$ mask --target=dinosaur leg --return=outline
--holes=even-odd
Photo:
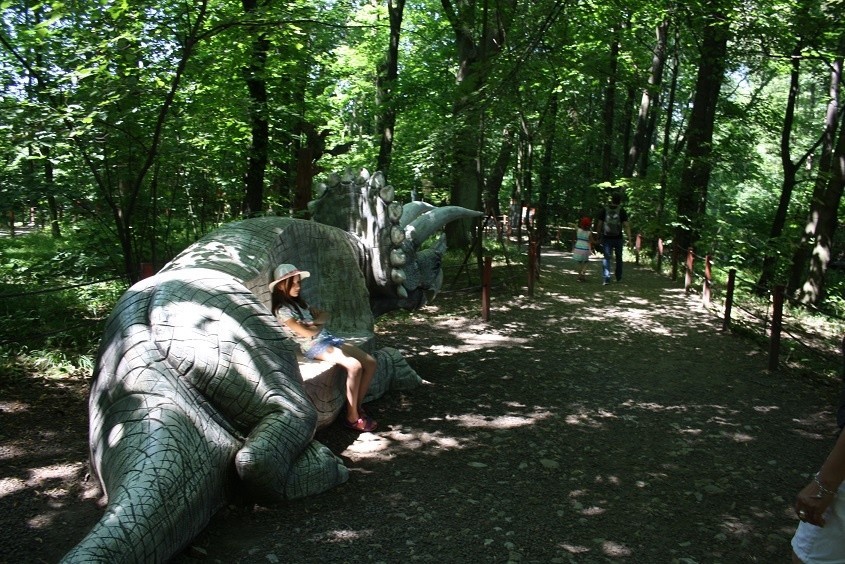
[[[63,562],[144,563],[166,561],[204,528],[212,516],[224,503],[233,473],[220,470],[228,467],[239,442],[195,405],[187,412],[183,406],[163,396],[132,394],[124,397],[110,406],[104,420],[102,436],[106,440],[95,447],[101,451],[100,477],[109,499],[104,515],[82,542],[64,557]]]

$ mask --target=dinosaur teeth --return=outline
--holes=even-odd
[[[400,286],[404,283],[406,279],[406,275],[403,269],[395,268],[391,270],[391,280],[396,284]]]
[[[396,266],[403,266],[406,264],[407,260],[406,254],[400,249],[393,249],[390,254],[390,259],[391,265]]]
[[[390,185],[380,187],[379,192],[379,196],[384,202],[389,203],[393,202],[395,198],[395,189]]]
[[[403,210],[402,205],[397,202],[391,202],[388,206],[388,216],[394,223],[398,222],[402,214]]]
[[[404,241],[406,237],[404,231],[398,227],[392,226],[390,232],[390,236],[393,246],[397,246],[401,245]]]

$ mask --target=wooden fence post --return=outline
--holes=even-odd
[[[729,271],[726,293],[725,304],[725,310],[722,330],[727,330],[730,328],[731,318],[731,314],[734,290],[736,274],[736,269],[732,268]]]
[[[154,268],[152,263],[148,262],[141,262],[139,266],[140,279],[144,279],[153,276],[155,273]]]
[[[687,252],[686,264],[685,273],[685,280],[684,287],[686,294],[690,292],[693,280],[694,256],[693,249],[689,248]]]
[[[841,345],[842,361],[842,375],[841,375],[843,383],[845,383],[845,337],[844,335],[842,341]]]
[[[492,257],[488,256],[484,258],[484,266],[482,278],[482,318],[484,322],[489,321],[490,301],[490,288],[492,264]]]
[[[642,234],[638,233],[635,238],[634,250],[635,254],[635,264],[640,265],[640,252],[642,245]]]
[[[769,370],[773,371],[777,370],[779,361],[780,341],[782,322],[782,314],[785,288],[782,284],[774,287],[773,298],[772,322],[770,336],[769,361]]]
[[[704,275],[704,282],[702,292],[702,300],[705,306],[709,307],[711,303],[712,270],[711,269],[711,257],[709,254],[705,256]]]
[[[663,238],[658,238],[657,243],[657,257],[656,270],[658,273],[662,273],[662,266],[664,249]]]
[[[678,246],[674,243],[672,244],[671,265],[671,280],[676,281],[678,276],[678,269],[679,257],[680,251]]]
[[[534,293],[535,270],[536,264],[536,257],[534,251],[534,242],[530,242],[528,249],[528,292],[529,296],[533,297]]]

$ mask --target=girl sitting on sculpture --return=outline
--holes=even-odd
[[[306,357],[331,362],[342,366],[347,370],[346,391],[346,415],[343,422],[345,427],[358,432],[370,432],[376,430],[377,422],[370,418],[363,409],[362,404],[372,381],[376,367],[376,360],[366,352],[327,332],[324,327],[329,318],[328,313],[308,306],[300,295],[301,281],[311,275],[308,271],[302,271],[290,264],[281,264],[274,270],[274,280],[269,286],[272,293],[272,312],[290,338],[297,343]]]

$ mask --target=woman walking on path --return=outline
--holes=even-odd
[[[576,232],[576,238],[572,256],[578,265],[578,281],[586,281],[585,272],[590,256],[593,252],[593,236],[590,230],[592,221],[589,217],[584,216],[580,220]]]

